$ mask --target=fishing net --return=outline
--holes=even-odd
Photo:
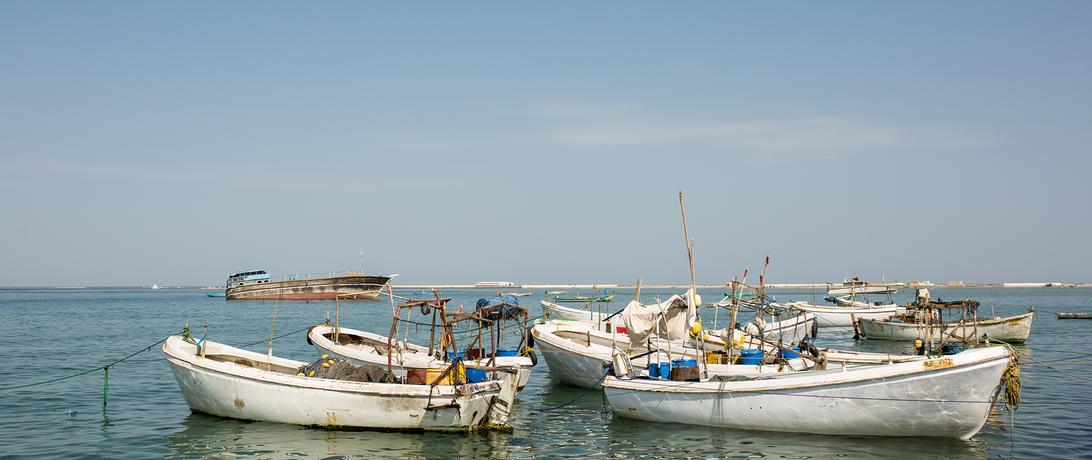
[[[382,383],[392,382],[396,380],[383,367],[370,365],[354,366],[346,360],[336,359],[320,359],[299,368],[297,373],[308,377],[359,382]]]

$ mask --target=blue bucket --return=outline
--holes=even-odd
[[[465,368],[465,374],[468,382],[472,383],[476,383],[483,382],[487,380],[487,373],[484,369]]]
[[[672,361],[672,367],[697,367],[697,360],[693,359],[678,359]]]
[[[519,350],[513,349],[503,348],[505,349],[497,349],[496,354],[497,357],[515,357],[519,355]]]
[[[740,364],[747,365],[761,365],[764,355],[764,350],[753,349],[755,350],[741,350],[741,357]]]
[[[785,359],[792,359],[801,357],[798,352],[801,351],[799,347],[785,347],[789,350],[794,350],[795,352],[783,350],[780,351],[780,356]]]
[[[660,363],[648,363],[648,369],[649,377],[653,379],[665,379],[669,378],[670,374],[670,362],[662,362]]]
[[[453,352],[449,352],[447,353],[449,361],[450,360],[454,360],[457,355],[460,358],[465,358],[465,350],[462,350],[457,353]]]

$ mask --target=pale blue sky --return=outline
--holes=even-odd
[[[0,249],[0,286],[219,283],[235,268],[265,267],[277,274],[352,269],[364,248],[368,272],[401,273],[400,282],[468,282],[497,279],[528,282],[680,282],[688,278],[675,193],[685,190],[700,282],[720,282],[772,255],[771,282],[829,281],[856,274],[869,278],[986,281],[1091,281],[1092,59],[1092,2],[960,2],[729,3],[329,2],[311,4],[260,2],[5,2],[0,8]]]

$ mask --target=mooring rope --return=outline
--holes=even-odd
[[[563,408],[577,401],[586,395],[590,391],[594,389],[598,386],[605,380],[606,376],[610,374],[610,370],[608,368],[595,384],[590,387],[585,388],[579,395],[572,399],[560,405],[548,408],[538,409],[532,412],[546,412]]]
[[[166,341],[171,336],[167,336],[122,358],[110,362],[104,365],[83,371],[68,375],[51,379],[36,382],[0,387],[0,391],[10,390],[38,386],[57,382],[89,374],[100,371],[104,371],[104,400],[105,398],[105,393],[108,389],[109,368],[129,360],[139,354],[148,351],[152,348]],[[274,337],[274,340],[293,335],[308,330],[310,326],[304,328]],[[261,340],[247,344],[241,345],[240,348],[247,347],[268,342],[268,337]],[[159,359],[154,359],[150,360],[141,360],[138,362],[144,362],[159,361]]]
[[[109,368],[150,349],[166,341],[169,336],[160,340],[126,356],[99,367],[93,368],[88,370],[65,376],[32,383],[0,387],[0,391],[38,386],[65,380],[99,371],[100,370],[104,371],[104,392],[108,387],[108,378]]]

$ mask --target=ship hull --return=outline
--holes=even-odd
[[[332,300],[336,298],[352,300],[375,299],[386,285],[390,278],[382,276],[360,275],[339,276],[298,280],[272,281],[267,283],[249,284],[227,288],[226,295],[227,300]]]

